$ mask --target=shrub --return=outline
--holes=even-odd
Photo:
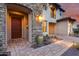
[[[37,35],[35,39],[37,45],[38,44],[42,44],[43,42],[43,36],[41,36]]]
[[[79,42],[73,42],[73,47],[79,49]]]
[[[43,44],[43,36],[39,36],[38,39],[38,44]]]

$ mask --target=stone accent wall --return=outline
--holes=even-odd
[[[42,35],[42,26],[41,22],[38,26],[37,23],[34,18],[32,21],[32,34],[33,44],[35,40],[35,37],[38,35]]]
[[[31,28],[32,32],[32,42],[35,42],[35,37],[38,35],[42,35],[42,24],[40,22],[39,25],[37,25],[36,18],[35,19],[36,15],[41,15],[42,13],[43,8],[45,4],[37,4],[33,3],[35,4],[30,3],[32,4],[28,3],[30,4],[23,3],[25,4],[20,4],[27,7],[31,9],[32,11],[31,15],[32,13],[32,30]],[[7,9],[6,4],[2,3],[4,4],[0,4],[0,52],[5,51],[6,51],[7,45],[6,32],[6,11]]]
[[[31,15],[32,13],[32,43],[35,43],[35,37],[38,35],[42,35],[42,23],[37,24],[39,23],[36,22],[36,15],[41,15],[44,8],[46,4],[38,3],[40,4],[36,3],[31,3],[27,4],[21,4],[31,9],[32,11]]]
[[[5,51],[6,51],[6,36],[5,38],[6,31],[5,30],[6,28],[5,23],[6,25],[5,21],[6,17],[5,11],[6,13],[5,4],[0,4],[0,52]]]

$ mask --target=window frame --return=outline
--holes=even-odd
[[[50,6],[50,14],[52,18],[56,18],[56,9],[53,5],[51,8]]]
[[[42,23],[42,32],[47,32],[47,21],[45,19]],[[45,22],[46,23],[44,23],[44,22]],[[45,24],[45,27],[44,25]]]

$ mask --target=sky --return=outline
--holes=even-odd
[[[73,18],[75,18],[79,23],[79,3],[62,3],[60,4],[61,6],[66,12],[64,12],[65,17],[66,16],[69,16]]]

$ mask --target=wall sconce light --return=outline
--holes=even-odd
[[[43,17],[42,16],[38,16],[37,14],[36,19],[37,22],[42,22],[43,21]]]

